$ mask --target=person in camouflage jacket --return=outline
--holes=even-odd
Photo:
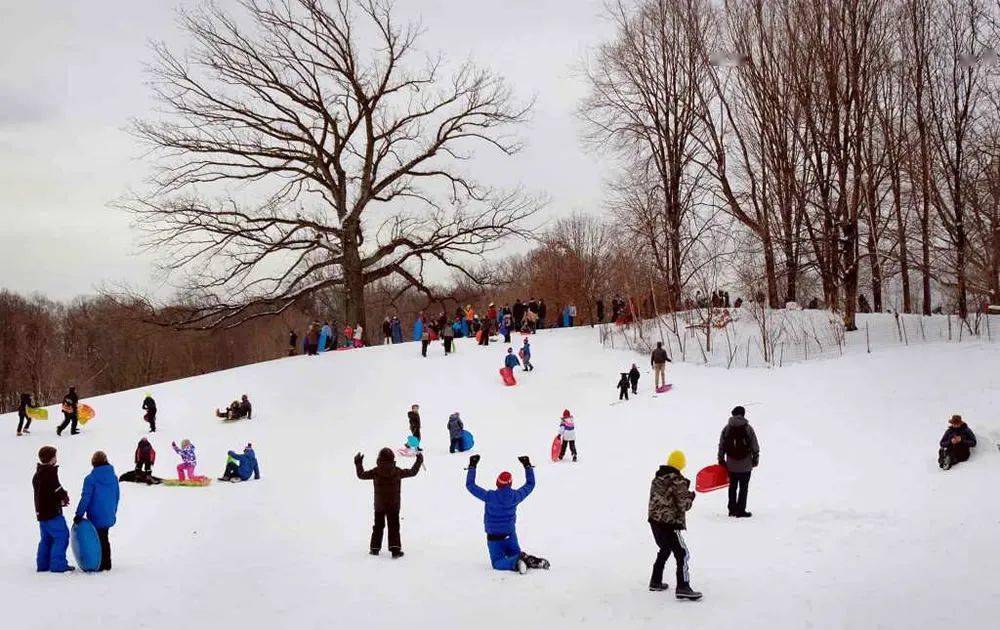
[[[680,473],[685,464],[685,455],[679,451],[674,451],[670,456],[666,465],[660,466],[651,483],[648,511],[648,519],[658,550],[649,584],[650,591],[665,591],[669,586],[662,581],[664,568],[668,558],[673,554],[677,565],[676,575],[677,583],[675,594],[678,599],[698,600],[702,595],[690,588],[688,565],[689,553],[681,533],[686,527],[686,512],[691,509],[696,494],[690,490],[690,481]]]

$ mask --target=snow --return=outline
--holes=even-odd
[[[729,370],[684,364],[669,366],[673,392],[652,399],[648,357],[602,348],[596,328],[544,332],[532,338],[534,373],[518,372],[518,387],[504,388],[497,373],[507,346],[460,340],[458,354],[445,358],[438,343],[423,360],[417,343],[285,359],[89,400],[99,414],[77,437],[55,437],[57,409],[27,437],[14,438],[15,416],[2,416],[0,500],[8,516],[0,559],[7,628],[40,628],[71,622],[82,628],[276,627],[559,628],[567,626],[649,628],[875,628],[986,627],[995,618],[1000,596],[994,568],[1000,510],[995,491],[1000,459],[993,442],[1000,388],[1000,350],[994,344],[928,344],[768,369]],[[31,479],[40,445],[58,445],[61,478],[75,504],[94,449],[105,449],[119,473],[127,469],[144,427],[139,406],[147,389],[159,402],[156,472],[169,477],[178,461],[168,443],[187,437],[197,445],[200,473],[219,476],[227,451],[253,441],[263,480],[195,489],[123,485],[118,524],[112,531],[114,569],[110,574],[35,574]],[[761,464],[750,483],[751,520],[727,519],[725,490],[698,496],[687,522],[692,585],[706,594],[698,603],[675,601],[673,560],[667,563],[665,594],[645,590],[656,549],[645,520],[649,480],[673,448],[686,451],[689,476],[714,461],[719,432],[735,404],[744,404],[762,443]],[[551,559],[553,570],[520,576],[490,569],[482,527],[482,505],[464,490],[466,455],[448,455],[447,417],[457,409],[476,438],[480,484],[488,488],[502,469],[524,482],[517,456],[527,452],[537,466],[537,489],[518,510],[518,532],[524,551]],[[380,446],[400,447],[407,434],[406,410],[420,403],[428,469],[403,482],[403,560],[368,556],[373,487],[355,478],[351,458],[360,449],[371,467]],[[951,413],[962,413],[981,440],[970,461],[944,473],[936,465],[937,442]],[[564,407],[575,415],[580,462],[552,464],[547,455]],[[254,402],[254,420],[226,424],[213,419],[213,410],[244,393]],[[643,371],[639,397],[615,406],[617,376],[635,361]]]

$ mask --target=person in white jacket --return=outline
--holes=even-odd
[[[569,410],[564,410],[559,427],[559,434],[562,440],[562,445],[559,458],[560,462],[564,457],[568,447],[572,454],[573,462],[577,462],[577,450],[575,444],[575,426],[573,417]]]
[[[353,341],[354,347],[358,348],[362,346],[363,333],[363,329],[359,322],[354,328]]]

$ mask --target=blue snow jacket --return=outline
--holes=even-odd
[[[530,343],[527,343],[527,339],[523,346],[522,345],[521,352],[523,353],[523,357],[527,360],[530,360],[531,356],[531,352]]]
[[[484,524],[486,533],[490,535],[507,535],[516,533],[516,509],[518,504],[528,497],[535,487],[535,480],[533,468],[528,466],[525,470],[526,482],[522,487],[516,490],[509,486],[488,491],[476,485],[476,466],[468,469],[466,485],[467,489],[471,494],[485,503]]]
[[[521,364],[519,360],[518,360],[517,356],[511,353],[506,355],[505,362],[505,367],[511,369]]]
[[[116,524],[116,514],[120,496],[119,482],[113,467],[109,464],[104,464],[96,467],[85,477],[81,497],[75,515],[81,518],[85,516],[92,522],[95,528],[110,528]]]
[[[238,464],[238,469],[237,473],[241,480],[246,481],[253,475],[254,479],[260,479],[258,463],[253,449],[245,449],[242,454],[238,454],[233,451],[228,452],[229,457],[234,459]]]

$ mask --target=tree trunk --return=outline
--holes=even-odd
[[[908,245],[907,236],[903,216],[900,179],[898,173],[892,176],[892,187],[893,201],[896,217],[896,223],[898,243],[898,252],[902,285],[903,313],[912,313],[912,304],[909,274]]]
[[[872,295],[872,310],[877,313],[883,311],[882,296],[882,273],[880,259],[878,254],[876,242],[870,232],[867,241],[871,277]]]
[[[364,291],[365,287],[364,273],[360,253],[360,224],[344,224],[344,237],[341,243],[343,251],[343,271],[345,295],[345,324],[354,327],[361,325],[363,330],[362,335],[363,341],[369,338],[369,332],[365,317]]]
[[[781,304],[779,303],[776,273],[776,264],[774,252],[773,241],[770,234],[765,232],[762,236],[762,242],[765,266],[768,306],[774,309],[780,308]]]
[[[923,315],[927,316],[931,315],[932,310],[931,299],[931,268],[930,245],[930,214],[929,209],[925,205],[924,212],[921,217],[922,249],[921,255],[922,271],[922,311]]]

